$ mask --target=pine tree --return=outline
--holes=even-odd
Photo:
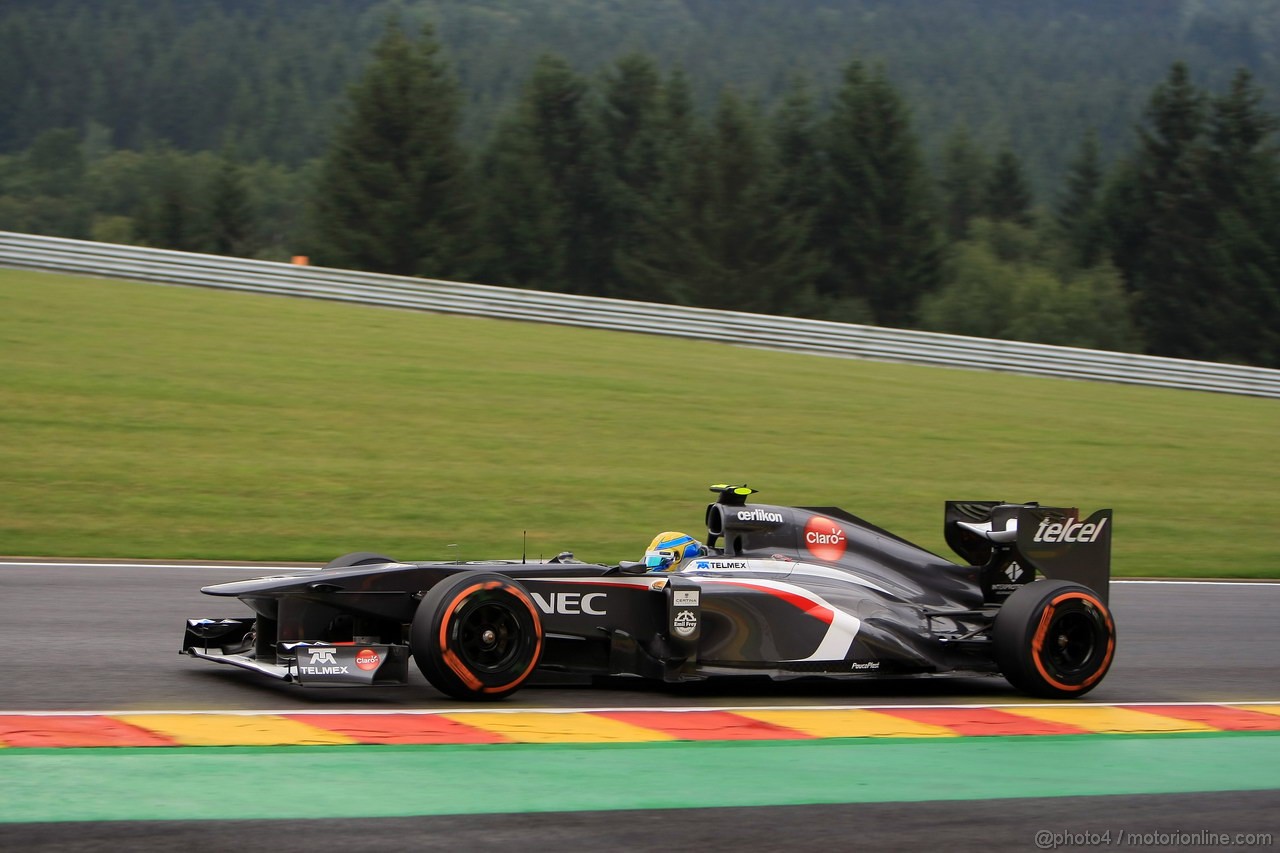
[[[1211,101],[1208,131],[1208,148],[1204,165],[1207,188],[1213,200],[1214,238],[1206,243],[1210,258],[1204,271],[1210,295],[1200,322],[1208,327],[1214,348],[1205,357],[1280,368],[1280,158],[1272,138],[1280,122],[1260,109],[1263,98],[1246,69],[1237,72],[1226,94]]]
[[[519,103],[504,124],[487,158],[485,239],[505,248],[501,255],[493,255],[487,268],[497,283],[536,287],[574,293],[599,294],[611,290],[616,279],[610,238],[614,218],[608,188],[606,156],[589,85],[563,58],[549,54],[539,57]],[[494,210],[512,202],[512,192],[529,192],[536,196],[515,201],[515,210]],[[531,236],[545,241],[538,246]]]
[[[601,134],[587,81],[573,71],[562,57],[545,55],[536,64],[525,102],[535,146],[557,199],[563,223],[562,240],[566,248],[564,291],[599,295],[612,289],[615,276],[610,237],[614,226],[614,214],[608,193],[607,170]]]
[[[1031,210],[1033,201],[1030,188],[1019,160],[1011,149],[1005,148],[998,153],[989,173],[985,184],[983,209],[986,217],[994,221],[1011,222],[1028,227],[1032,221]]]
[[[809,234],[805,222],[779,205],[779,172],[757,108],[743,102],[735,93],[726,90],[720,98],[704,150],[695,160],[689,195],[685,201],[686,225],[672,232],[666,267],[672,281],[681,286],[682,300],[699,306],[768,313],[781,312],[812,280],[814,270],[806,249]]]
[[[1134,296],[1134,318],[1151,352],[1162,355],[1197,358],[1211,349],[1206,329],[1199,321],[1207,298],[1204,275],[1206,261],[1201,246],[1212,229],[1211,202],[1203,180],[1204,136],[1206,128],[1205,96],[1191,81],[1186,64],[1175,63],[1165,81],[1155,88],[1145,113],[1145,125],[1139,128],[1139,148],[1130,169],[1117,176],[1121,182],[1112,194],[1112,229],[1119,238],[1113,257]]]
[[[870,76],[859,62],[848,65],[825,129],[825,153],[828,164],[829,191],[817,224],[821,238],[831,247],[832,264],[821,289],[823,296],[839,304],[862,299],[870,308],[877,323],[894,326],[909,325],[919,298],[936,287],[940,280],[941,244],[936,228],[924,170],[905,104],[880,72]]]
[[[142,208],[137,218],[137,236],[143,245],[178,250],[193,250],[197,248],[199,235],[196,194],[189,170],[185,168],[182,156],[167,148],[149,151],[145,161],[144,181],[147,189]]]
[[[254,214],[243,170],[234,160],[230,154],[223,154],[206,192],[209,223],[208,250],[216,254],[246,256],[251,255],[254,249]]]
[[[942,154],[941,175],[939,182],[944,221],[947,235],[952,241],[967,239],[971,221],[984,214],[984,189],[987,184],[988,165],[983,154],[973,142],[966,128],[961,125],[949,135]]]
[[[1093,267],[1101,258],[1105,249],[1104,227],[1101,216],[1103,173],[1099,157],[1097,134],[1092,129],[1083,136],[1076,156],[1070,164],[1063,193],[1055,209],[1055,221],[1072,263],[1081,268]]]
[[[1237,74],[1226,94],[1211,98],[1192,84],[1187,67],[1179,62],[1153,93],[1139,135],[1140,145],[1131,162],[1119,171],[1108,192],[1108,223],[1113,233],[1113,256],[1134,297],[1134,315],[1151,351],[1159,355],[1273,365],[1280,363],[1280,260],[1276,248],[1280,243],[1280,165],[1272,138],[1277,120],[1261,110],[1262,97],[1246,71]]]
[[[629,260],[643,250],[644,231],[643,224],[647,209],[655,203],[662,177],[662,157],[663,136],[660,127],[663,91],[662,79],[656,64],[650,57],[640,54],[630,54],[619,59],[605,80],[600,122],[603,131],[607,174],[606,198],[610,214],[608,240],[612,272],[607,283],[606,295],[643,298],[649,294],[625,273]]]
[[[829,248],[820,243],[816,223],[823,204],[827,185],[826,166],[822,149],[821,127],[807,79],[796,76],[773,118],[771,131],[775,166],[778,171],[773,201],[780,217],[802,232],[800,243],[803,253],[796,259],[799,267],[789,278],[787,294],[780,294],[774,309],[779,313],[808,316],[822,313],[817,297],[817,284],[829,273]]]
[[[424,27],[420,38],[414,43],[393,20],[377,46],[372,63],[351,90],[349,108],[321,164],[313,211],[314,256],[324,264],[399,274],[450,277],[466,274],[470,235],[466,160],[457,140],[461,97],[429,24]]]
[[[797,214],[814,212],[822,205],[825,168],[820,126],[808,80],[802,76],[792,80],[784,99],[773,117],[772,138],[780,172],[779,189],[779,202],[790,211]]]
[[[661,107],[662,81],[657,65],[652,58],[643,54],[633,53],[620,58],[605,79],[601,123],[610,166],[615,177],[626,189],[643,194],[658,181],[658,152],[661,140],[657,123]]]
[[[685,280],[672,274],[672,269],[687,269],[693,260],[679,257],[681,251],[690,252],[688,237],[696,225],[701,194],[698,188],[698,161],[707,149],[707,136],[695,114],[689,83],[682,70],[676,68],[663,84],[656,117],[658,146],[656,152],[656,183],[640,202],[631,235],[621,242],[616,258],[619,274],[630,297],[642,300],[688,304],[694,299]]]
[[[557,191],[542,163],[533,137],[520,115],[510,115],[501,121],[483,157],[480,182],[482,190],[480,237],[483,248],[478,275],[479,280],[496,284],[559,291],[564,287],[567,251],[564,216]]]

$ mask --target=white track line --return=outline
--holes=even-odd
[[[14,561],[0,561],[0,568],[13,567],[53,567],[95,569],[100,568],[153,568],[176,569],[198,569],[202,570],[217,569],[234,570],[244,572],[291,572],[302,573],[319,570],[319,566],[278,566],[254,564],[250,565],[181,563],[84,562],[66,561],[60,562]]]
[[[1259,580],[1255,581],[1237,580],[1183,580],[1161,579],[1127,580],[1117,579],[1110,582],[1114,584],[1149,585],[1218,586],[1242,587],[1246,586],[1259,587],[1274,587],[1280,590],[1280,581]]]

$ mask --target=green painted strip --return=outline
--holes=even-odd
[[[1210,735],[1002,737],[964,739],[663,743],[625,745],[367,746],[261,748],[11,749],[0,752],[0,822],[191,819],[360,817],[942,800],[1280,789],[1280,735],[1248,733]]]

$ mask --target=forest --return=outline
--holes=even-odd
[[[388,2],[321,0],[300,5],[267,0],[124,0],[107,4],[13,0],[0,9],[0,229],[275,259],[301,254],[331,266],[1278,367],[1280,363],[1280,164],[1274,144],[1280,2],[914,0],[739,0],[577,0]]]

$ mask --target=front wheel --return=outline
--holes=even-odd
[[[413,657],[423,675],[434,687],[453,698],[495,701],[516,691],[535,669],[542,649],[543,631],[537,609],[526,590],[517,581],[493,573],[463,572],[447,577],[431,589],[419,605],[411,627],[410,638]]]
[[[995,619],[993,631],[995,658],[1002,673],[1013,686],[1031,695],[1044,698],[1066,698],[1082,696],[1097,685],[1109,670],[1115,653],[1116,637],[1114,621],[1108,608],[1093,591],[1082,585],[1059,580],[1040,580],[1016,590],[1005,601]]]

